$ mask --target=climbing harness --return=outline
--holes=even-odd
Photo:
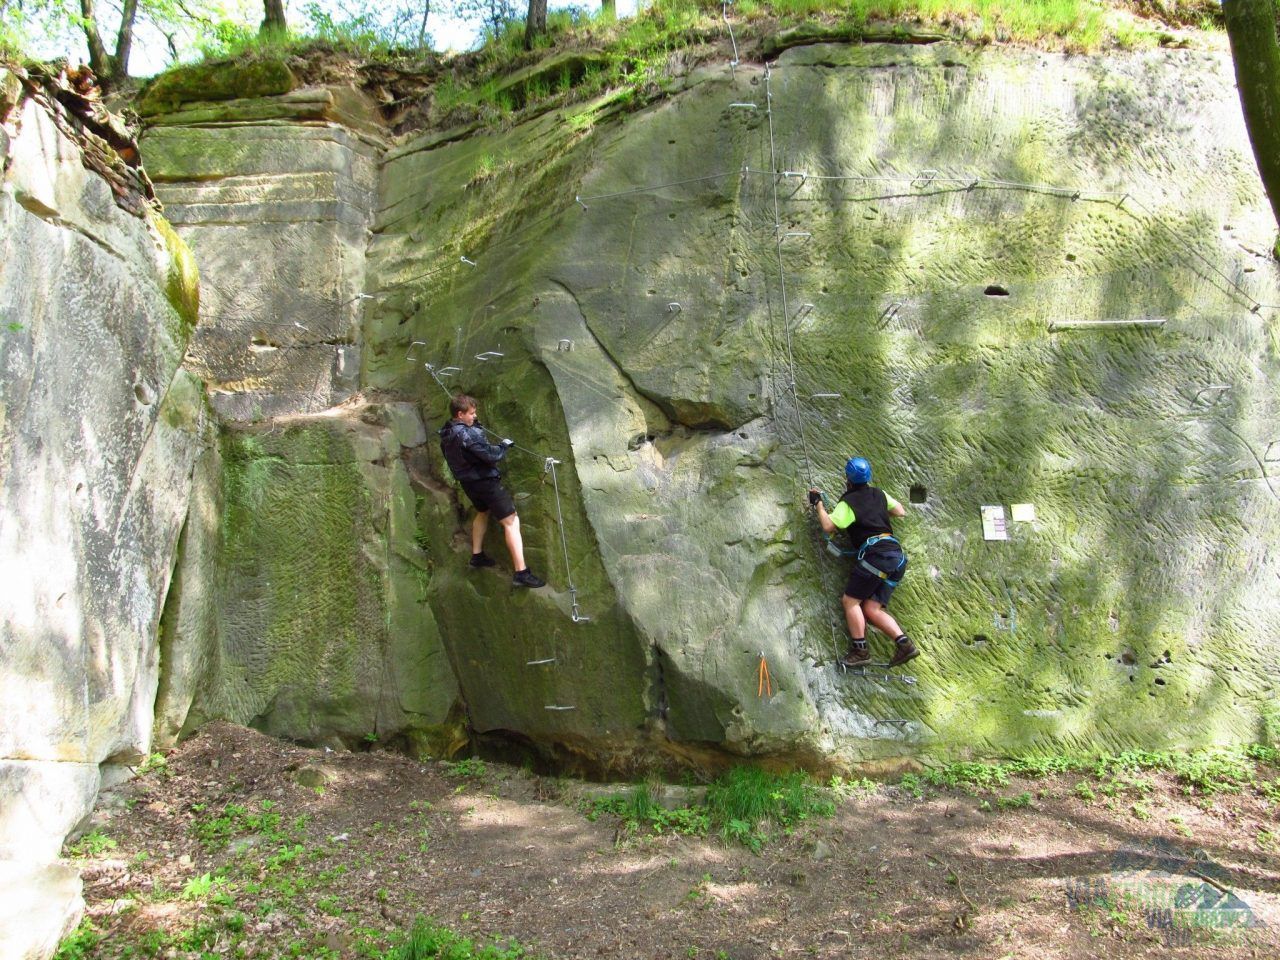
[[[899,576],[906,564],[907,560],[904,550],[902,558],[892,571],[888,572],[882,571],[870,564],[865,558],[865,554],[872,546],[885,541],[890,541],[901,546],[900,542],[893,536],[889,534],[880,534],[867,539],[857,552],[855,558],[858,565],[864,570],[871,573],[884,581],[885,585],[892,588],[898,586],[900,579],[891,579],[895,576]]]
[[[760,658],[758,670],[758,697],[765,697],[772,698],[773,694],[770,673],[764,653],[760,651]]]

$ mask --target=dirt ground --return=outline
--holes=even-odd
[[[103,795],[92,832],[72,851],[84,874],[89,921],[103,938],[72,957],[377,957],[418,915],[507,952],[515,940],[533,957],[576,958],[971,957],[1280,957],[1280,832],[1276,806],[1254,791],[1205,799],[1188,797],[1168,773],[1128,781],[1067,775],[1017,782],[990,792],[881,785],[847,792],[831,818],[811,818],[758,853],[713,837],[635,835],[612,813],[590,818],[579,785],[492,763],[420,761],[388,753],[336,753],[290,745],[237,726],[212,725],[170,755],[165,764]]]

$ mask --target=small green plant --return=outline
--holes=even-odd
[[[105,834],[99,828],[95,828],[84,836],[70,848],[70,854],[74,857],[88,858],[98,856],[117,847],[116,841]]]
[[[908,773],[903,775],[899,785],[901,788],[916,800],[923,800],[925,795],[924,788],[920,776]]]
[[[1096,795],[1089,783],[1086,781],[1079,781],[1074,788],[1073,792],[1076,797],[1087,802],[1092,802],[1096,800]]]
[[[81,922],[79,926],[60,943],[54,955],[53,960],[87,960],[95,955],[95,949],[102,940],[103,935],[88,918]]]
[[[189,879],[184,885],[180,895],[183,900],[199,900],[208,897],[217,887],[227,884],[226,878],[220,877],[215,877],[209,873]]]
[[[483,778],[488,771],[485,762],[479,758],[465,758],[458,761],[445,763],[445,772],[447,776],[470,779]]]
[[[866,778],[846,779],[838,775],[833,775],[828,782],[828,787],[833,793],[842,798],[863,794],[873,793],[879,786],[876,782]]]
[[[756,851],[768,838],[763,828],[772,822],[788,832],[797,824],[813,816],[829,817],[835,813],[835,802],[804,773],[772,774],[756,766],[740,766],[732,769],[708,786],[706,801],[711,823],[719,826],[724,837],[740,841]]]
[[[161,753],[150,753],[136,769],[137,775],[141,777],[152,773],[156,773],[162,776],[168,776],[167,758]]]
[[[525,956],[525,950],[515,941],[478,946],[473,940],[464,937],[445,927],[436,925],[419,916],[409,932],[402,939],[381,955],[381,960],[519,960]]]
[[[1001,797],[997,799],[996,804],[999,808],[1005,810],[1020,809],[1024,809],[1032,806],[1032,793],[1025,791],[1010,797]]]

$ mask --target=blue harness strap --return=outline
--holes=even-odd
[[[887,586],[894,588],[900,583],[900,579],[893,579],[904,567],[906,563],[905,551],[902,551],[902,558],[892,572],[885,573],[872,565],[864,558],[867,550],[880,542],[887,541],[901,545],[897,539],[890,534],[882,534],[868,538],[855,554],[856,561],[861,568],[884,581]]]

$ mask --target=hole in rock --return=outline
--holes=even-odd
[[[1166,681],[1162,678],[1156,678],[1154,682],[1156,686],[1162,686],[1166,685]]]
[[[989,637],[984,634],[975,634],[970,645],[985,644],[989,642]]]
[[[986,287],[983,293],[989,297],[1006,297],[1010,295],[1008,289],[1002,286],[993,284]]]
[[[673,221],[676,219],[677,215],[676,213],[672,212],[668,214],[668,219]]]
[[[144,383],[139,383],[134,385],[134,393],[138,402],[144,405],[150,405],[154,399],[154,395],[149,387]]]
[[[910,488],[909,497],[911,503],[921,504],[927,502],[927,490],[925,486],[921,484],[913,484]]]
[[[1125,651],[1120,656],[1120,660],[1124,665],[1129,666],[1136,665],[1136,659],[1131,651]]]

